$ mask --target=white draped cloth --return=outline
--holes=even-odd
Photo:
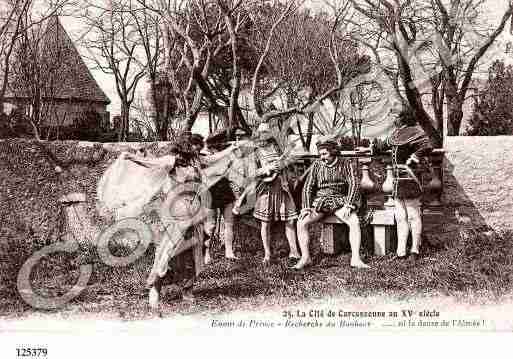
[[[101,178],[97,187],[97,196],[100,208],[105,208],[109,210],[114,211],[116,220],[132,217],[136,217],[142,214],[145,205],[161,190],[165,190],[170,188],[170,181],[168,173],[174,167],[175,161],[175,157],[170,155],[157,158],[145,158],[133,157],[124,152],[110,165]]]

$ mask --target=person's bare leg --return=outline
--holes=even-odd
[[[411,229],[412,238],[412,242],[411,253],[419,254],[420,252],[421,241],[422,233],[422,226],[421,207],[420,202],[417,198],[412,200],[406,200],[405,203],[408,219],[409,224]]]
[[[404,201],[399,199],[395,199],[395,217],[397,225],[397,257],[406,257],[406,247],[407,241],[409,234],[409,230],[408,215]]]
[[[217,212],[213,209],[208,209],[207,213],[207,217],[205,222],[204,231],[207,236],[207,240],[205,242],[205,250],[204,263],[209,264],[212,260],[211,256],[211,252],[212,240],[216,225],[216,216]]]
[[[234,228],[233,208],[233,204],[229,203],[223,210],[224,224],[224,231],[225,253],[225,258],[236,259],[238,258],[235,255],[233,250]]]
[[[361,235],[360,222],[358,217],[356,213],[350,213],[349,217],[342,217],[340,210],[335,212],[336,216],[343,221],[349,226],[349,239],[351,250],[351,255],[350,266],[358,268],[369,268],[369,266],[362,261],[360,255]]]
[[[271,256],[270,242],[271,230],[270,222],[261,221],[261,236],[264,249],[264,258],[263,262],[266,263],[270,262]]]
[[[298,251],[297,244],[296,226],[294,220],[290,220],[285,223],[285,234],[289,244],[289,258],[299,259],[300,255]]]
[[[149,304],[150,308],[154,310],[158,309],[160,296],[162,285],[162,279],[158,277],[150,288],[149,295]]]
[[[182,291],[182,298],[184,301],[193,302],[195,301],[195,297],[193,293],[194,279],[195,278],[193,278],[188,280],[183,284]]]
[[[301,251],[301,257],[299,261],[293,268],[296,269],[301,269],[311,264],[311,259],[309,249],[310,235],[308,229],[309,225],[313,223],[317,222],[323,218],[323,214],[315,212],[311,212],[310,215],[302,219],[299,219],[297,223],[297,232],[299,244]]]

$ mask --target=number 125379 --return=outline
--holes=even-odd
[[[34,348],[23,347],[19,348],[16,348],[16,353],[18,358],[25,357],[47,357],[48,353],[48,352],[47,348]]]

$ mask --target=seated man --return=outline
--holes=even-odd
[[[299,217],[297,228],[298,236],[301,252],[301,260],[292,268],[301,269],[311,264],[309,245],[310,236],[308,230],[309,225],[319,221],[325,216],[333,214],[349,226],[349,239],[352,253],[350,266],[361,268],[369,268],[362,260],[359,253],[361,238],[360,223],[356,211],[360,200],[359,187],[359,179],[354,162],[350,159],[337,158],[337,143],[332,140],[325,140],[317,143],[320,159],[313,164],[303,188],[303,208]]]

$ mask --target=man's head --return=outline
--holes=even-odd
[[[398,114],[394,122],[395,127],[399,128],[405,126],[413,126],[417,124],[417,122],[412,111],[411,110],[405,109],[398,113]]]
[[[190,140],[193,152],[195,152],[197,155],[202,150],[204,145],[204,141],[203,136],[202,136],[199,134],[193,134],[190,136]]]
[[[193,151],[190,139],[185,137],[180,137],[176,142],[172,144],[170,149],[170,153],[176,157],[176,166],[190,166],[191,162],[195,155]]]
[[[271,127],[268,123],[261,123],[258,127],[255,132],[255,136],[257,140],[258,141],[262,141],[264,142],[269,140],[273,138],[273,135]]]
[[[336,141],[332,139],[321,139],[316,144],[320,158],[324,163],[330,163],[334,161],[338,153],[338,145]]]
[[[208,136],[205,142],[207,146],[208,150],[215,152],[221,151],[225,149],[228,145],[228,135],[225,131],[221,131],[212,134]]]

